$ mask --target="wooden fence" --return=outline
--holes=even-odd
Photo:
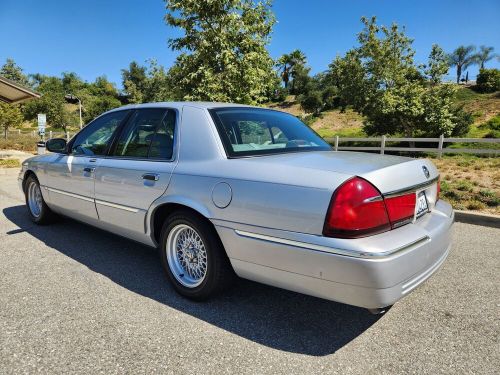
[[[333,138],[326,138],[325,140],[333,145],[335,150],[364,151],[378,151],[383,155],[386,151],[399,152],[416,152],[437,153],[439,158],[444,153],[462,153],[485,154],[491,154],[495,155],[500,154],[500,149],[486,148],[444,148],[445,143],[476,143],[499,144],[500,138],[446,138],[442,135],[438,138],[407,138],[389,137],[383,136],[379,137],[355,138],[342,137],[337,136]],[[394,143],[392,142],[427,143],[436,143],[436,147],[415,147],[387,146],[387,143]],[[367,142],[372,143],[379,142],[380,146],[363,147],[365,146],[340,146],[346,142]]]
[[[333,145],[335,150],[364,151],[377,151],[383,154],[387,151],[394,152],[417,152],[436,153],[440,158],[443,153],[464,153],[483,154],[500,155],[500,148],[496,149],[492,148],[447,148],[443,146],[448,143],[470,143],[475,144],[479,143],[490,144],[500,144],[500,138],[446,138],[442,135],[438,138],[408,138],[388,137],[384,136],[378,137],[356,138],[343,137],[325,138],[325,140]],[[402,143],[400,142],[419,143],[435,143],[437,147],[412,147],[388,146],[387,143]],[[45,136],[47,139],[59,137],[69,140],[74,133],[69,133],[49,131]],[[342,146],[341,144],[346,142],[369,143],[380,143],[380,145],[374,146]],[[11,134],[26,134],[31,135],[35,138],[39,137],[36,130],[30,131],[13,130],[8,132]]]

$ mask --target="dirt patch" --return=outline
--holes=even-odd
[[[434,158],[431,159],[439,169],[441,177],[441,198],[450,202],[455,209],[466,210],[471,210],[493,214],[500,214],[500,158],[496,157],[487,158],[465,155],[459,155],[440,159]]]

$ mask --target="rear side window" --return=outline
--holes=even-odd
[[[122,157],[145,158],[171,159],[173,150],[173,137],[175,125],[175,111],[157,108],[143,109],[138,110],[132,115],[122,131],[112,155]]]
[[[331,150],[330,146],[316,133],[294,116],[283,112],[256,108],[223,108],[211,109],[210,112],[229,157],[264,155],[278,153]]]

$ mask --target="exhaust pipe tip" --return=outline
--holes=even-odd
[[[386,313],[392,306],[393,305],[379,308],[375,308],[367,309],[372,315],[382,315]]]

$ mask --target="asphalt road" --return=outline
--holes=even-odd
[[[455,246],[443,268],[427,282],[381,317],[372,316],[364,310],[241,280],[228,294],[206,303],[194,303],[179,297],[167,283],[154,250],[70,220],[63,220],[51,226],[37,227],[29,221],[21,195],[17,188],[15,174],[0,175],[0,373],[48,373],[52,374],[83,373],[261,374],[366,373],[455,374],[459,373],[498,374],[500,367],[500,229],[457,223],[454,227]]]

